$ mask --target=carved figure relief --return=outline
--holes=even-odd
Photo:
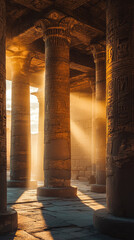
[[[117,60],[123,59],[124,58],[128,56],[129,54],[129,47],[128,38],[122,38],[121,40],[121,38],[117,40]]]

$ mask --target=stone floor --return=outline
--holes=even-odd
[[[96,194],[91,192],[89,184],[86,182],[72,181],[72,185],[78,187],[78,198],[74,199],[64,199],[40,197],[37,197],[37,193],[36,189],[22,189],[8,188],[8,206],[12,207],[17,210],[18,214],[18,230],[14,234],[10,234],[5,236],[0,236],[0,240],[38,240],[36,239],[45,240],[108,240],[112,240],[113,238],[103,235],[99,233],[94,229],[93,224],[93,213],[95,209],[103,208],[106,204],[106,194]]]

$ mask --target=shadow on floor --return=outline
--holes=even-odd
[[[19,201],[19,199],[22,195],[27,189],[25,188],[7,188],[7,194],[8,192],[7,197],[7,203],[10,208],[18,199]]]
[[[41,197],[37,196],[37,192],[36,189],[18,189],[13,188],[8,189],[8,203],[13,205],[13,207],[17,210],[18,214],[18,231],[14,234],[9,234],[5,236],[0,237],[0,240],[19,240],[23,239],[38,240],[87,240],[110,240],[114,239],[104,235],[97,232],[93,226],[93,214],[94,210],[100,208],[104,207],[104,199],[101,199],[101,196],[95,193],[89,192],[90,188],[87,184],[83,183],[77,182],[78,188],[78,197],[73,199],[69,199],[51,198]],[[18,203],[16,205],[16,199]]]
[[[89,240],[112,240],[113,238],[97,233],[97,232],[93,226],[93,214],[94,210],[92,207],[88,206],[84,203],[86,201],[78,197],[74,199],[67,199],[49,198],[45,198],[45,201],[40,201],[40,197],[38,197],[38,201],[42,203],[41,212],[42,210],[42,215],[44,219],[46,227],[47,228],[42,231],[37,233],[34,235],[40,239],[55,240]],[[90,204],[90,199],[89,201],[89,206]]]

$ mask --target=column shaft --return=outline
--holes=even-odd
[[[15,180],[27,182],[30,178],[30,160],[31,156],[30,139],[30,88],[28,80],[28,76],[20,73],[15,73],[13,74],[12,83],[12,105],[11,126],[11,162],[10,166],[11,168],[11,172],[10,174],[11,180]]]
[[[70,92],[69,69],[69,40],[65,28],[61,27],[51,27],[46,30],[45,35],[45,61],[46,65],[45,72],[45,134],[44,167],[45,183],[44,181],[45,188],[38,188],[38,194],[45,196],[72,197],[76,196],[77,188],[70,187],[71,171],[71,160],[70,137]]]
[[[55,29],[48,29],[46,33],[45,50],[46,73],[45,74],[45,187],[65,187],[70,186],[71,170],[71,165],[70,142],[70,93],[69,70],[69,47],[68,42],[65,36],[64,37],[65,32],[63,28]]]
[[[105,208],[97,210],[94,214],[94,224],[98,230],[104,233],[120,239],[134,239],[134,193],[133,189],[134,185],[134,83],[133,85],[134,77],[134,4],[133,0],[124,1],[120,0],[116,1],[112,0],[107,0],[107,26],[106,55],[107,57],[106,62],[107,67],[106,71],[107,85],[107,156],[107,176],[106,180],[107,194],[107,211]]]
[[[133,189],[134,177],[134,102],[134,83],[133,85],[134,77],[134,2],[130,0],[126,1],[111,1],[109,0],[107,6],[107,121],[107,191],[107,203],[108,211],[114,215],[117,216],[134,218],[134,193]]]

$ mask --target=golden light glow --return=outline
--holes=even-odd
[[[94,210],[96,210],[101,209],[106,207],[100,203],[99,203],[94,199],[88,195],[85,194],[80,192],[82,194],[80,195],[79,196],[80,200],[81,198],[82,203],[91,208]]]
[[[71,101],[70,108],[70,115],[71,121],[70,120],[71,129],[71,152],[72,170],[75,169],[80,169],[88,167],[89,167],[90,169],[91,165],[92,141],[92,103],[91,94],[90,94],[86,92],[72,92],[70,95],[70,103]]]

